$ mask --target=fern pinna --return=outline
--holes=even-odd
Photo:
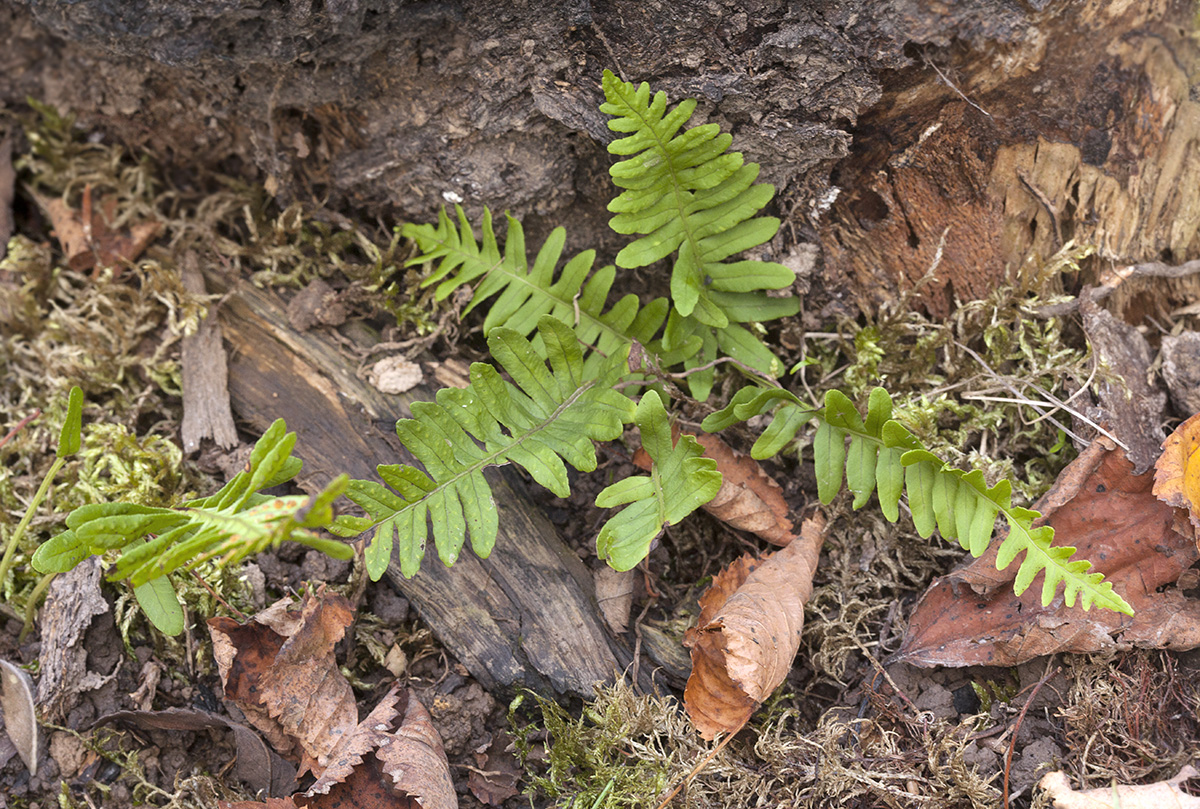
[[[1011,485],[1006,479],[989,488],[979,470],[967,472],[954,468],[923,447],[911,431],[892,418],[892,399],[882,387],[871,392],[865,422],[850,399],[836,389],[826,392],[824,408],[812,409],[783,389],[748,386],[737,392],[728,406],[704,419],[703,428],[711,432],[774,410],[773,420],[752,448],[751,456],[760,459],[772,456],[793,439],[803,425],[814,418],[820,421],[812,443],[819,498],[828,505],[845,482],[854,496],[853,509],[862,508],[876,491],[884,516],[893,523],[898,519],[901,494],[905,491],[916,531],[925,539],[936,529],[947,539],[955,539],[974,556],[981,556],[991,541],[997,516],[1003,516],[1010,529],[997,551],[997,569],[1007,568],[1023,551],[1025,555],[1014,581],[1014,593],[1021,595],[1039,573],[1044,573],[1042,605],[1050,604],[1062,583],[1066,605],[1073,606],[1078,595],[1085,610],[1094,605],[1132,615],[1132,609],[1099,573],[1089,573],[1091,562],[1070,559],[1075,548],[1053,546],[1054,530],[1049,526],[1033,527],[1038,512],[1011,504]]]
[[[617,233],[641,235],[618,252],[615,263],[622,268],[642,267],[674,255],[670,285],[673,307],[662,343],[669,351],[699,337],[703,347],[684,361],[687,368],[698,368],[725,354],[773,378],[780,375],[783,365],[756,335],[738,323],[769,320],[796,314],[800,308],[797,297],[771,297],[764,291],[786,289],[793,284],[796,275],[782,264],[748,259],[730,262],[725,259],[768,242],[781,225],[776,217],[756,216],[774,196],[773,185],[756,182],[760,166],[744,162],[741,152],[727,152],[733,138],[712,123],[680,131],[690,119],[697,102],[689,98],[670,109],[664,92],[652,95],[646,82],[637,87],[606,70],[602,79],[606,100],[600,110],[611,116],[609,128],[626,136],[609,143],[608,152],[626,158],[609,169],[615,185],[625,190],[607,206],[614,215],[609,224]],[[706,399],[714,378],[711,367],[688,377],[695,398]]]

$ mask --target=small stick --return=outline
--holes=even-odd
[[[1003,797],[1003,803],[1004,809],[1009,809],[1009,784],[1011,764],[1019,731],[1024,718],[1030,705],[1036,697],[1042,686],[1061,671],[1061,667],[1057,667],[1052,671],[1048,671],[1034,687],[1028,699],[1019,714],[1014,727],[1013,733],[1005,759]]]
[[[36,409],[33,413],[23,419],[8,432],[0,441],[0,447],[2,447],[12,439],[26,426],[33,420],[39,417],[42,413],[42,409]]]
[[[735,735],[745,727],[750,718],[746,718],[738,727],[734,729],[703,759],[689,772],[687,776],[661,800],[656,809],[664,809],[669,803],[711,760],[716,757]]]

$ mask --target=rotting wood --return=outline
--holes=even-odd
[[[1200,163],[1192,157],[1200,144],[1200,102],[1191,94],[1200,54],[1192,34],[1194,10],[1181,4],[1135,4],[1090,0],[1078,3],[1052,4],[1028,14],[1021,29],[976,37],[970,47],[928,48],[920,61],[886,79],[882,101],[861,117],[850,159],[835,172],[834,183],[845,190],[820,228],[830,283],[853,288],[859,308],[868,313],[912,286],[928,272],[945,231],[944,257],[935,279],[925,287],[921,301],[933,315],[944,316],[960,301],[984,298],[998,285],[1012,282],[1029,266],[1038,267],[1069,241],[1097,248],[1094,268],[1161,260],[1176,264],[1200,257]]]
[[[588,570],[522,490],[522,484],[500,469],[487,472],[500,513],[498,542],[488,560],[464,552],[452,568],[444,567],[431,547],[417,576],[405,580],[394,562],[386,577],[406,596],[443,645],[489,690],[509,693],[525,687],[549,695],[591,696],[595,682],[611,682],[632,660],[628,647],[605,631]],[[219,312],[222,330],[231,347],[230,391],[235,411],[258,432],[281,416],[298,435],[296,454],[306,465],[297,482],[307,490],[316,490],[341,471],[362,479],[374,479],[376,465],[412,461],[391,430],[392,421],[405,415],[409,402],[432,398],[431,391],[419,387],[401,395],[385,395],[355,376],[351,364],[322,329],[299,333],[289,327],[284,304],[271,293],[228,280],[212,269],[207,275],[210,289],[229,292]],[[648,674],[638,677],[643,688],[652,687]]]
[[[209,312],[199,323],[196,333],[182,337],[181,353],[183,404],[181,435],[185,451],[191,453],[199,449],[202,439],[210,438],[223,449],[230,449],[238,444],[238,438],[230,407],[228,384],[227,361],[217,320],[211,308]],[[205,294],[205,284],[195,252],[188,252],[181,261],[181,277],[183,285],[191,294],[201,296]]]

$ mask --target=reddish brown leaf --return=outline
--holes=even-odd
[[[1196,414],[1178,426],[1164,441],[1162,454],[1154,466],[1156,470],[1153,491],[1155,495],[1169,505],[1187,510],[1193,526],[1200,530],[1200,414]]]
[[[706,456],[717,461],[718,470],[722,473],[722,485],[714,499],[702,507],[710,514],[736,528],[751,532],[776,545],[786,545],[794,539],[793,524],[788,515],[789,510],[778,483],[765,472],[759,463],[747,455],[731,448],[714,434],[689,432],[703,447]],[[652,463],[644,449],[638,449],[632,461],[642,469],[649,471]],[[677,442],[682,431],[676,425],[673,429],[673,440]]]
[[[227,697],[235,702],[251,723],[261,731],[282,755],[299,758],[301,774],[309,770],[320,773],[326,767],[329,753],[340,738],[357,725],[357,711],[351,686],[338,669],[333,650],[352,619],[352,608],[342,596],[326,595],[323,586],[316,595],[307,595],[297,613],[286,600],[273,605],[245,626],[224,617],[209,620],[215,655]]]
[[[112,224],[116,221],[117,198],[112,196],[103,197],[93,205],[91,186],[84,189],[81,211],[70,208],[63,199],[37,196],[37,200],[51,221],[69,267],[77,271],[115,267],[136,260],[162,229],[158,222],[138,222],[127,228],[113,229]]]
[[[457,809],[457,799],[440,739],[426,710],[415,697],[397,683],[364,720],[337,741],[329,755],[329,766],[307,792],[294,795],[285,802],[269,803],[247,802],[221,805],[221,809],[339,809],[343,807],[361,809]]]
[[[1017,564],[998,572],[995,567],[996,539],[985,555],[932,584],[916,607],[900,650],[891,659],[919,665],[1013,665],[1054,652],[1089,652],[1129,646],[1183,650],[1200,646],[1200,601],[1186,597],[1174,584],[1199,556],[1185,512],[1165,504],[1154,496],[1152,475],[1133,476],[1133,464],[1106,439],[1099,439],[1066,468],[1052,491],[1037,504],[1045,522],[1056,529],[1055,544],[1077,547],[1076,556],[1092,561],[1136,612],[1134,616],[1098,609],[1066,608],[1061,593],[1049,607],[1041,606],[1041,588],[1036,582],[1019,598],[1011,592]]]
[[[798,539],[757,563],[745,556],[716,578],[711,588],[701,599],[702,612],[697,626],[687,631],[684,642],[692,651],[693,670],[685,692],[685,707],[694,724],[705,739],[712,739],[717,733],[737,730],[786,677],[799,646],[805,603],[812,593],[812,579],[824,539],[825,520],[819,515],[804,522]]]

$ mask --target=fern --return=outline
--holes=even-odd
[[[598,375],[585,376],[581,348],[570,327],[548,314],[540,319],[537,327],[549,361],[549,370],[528,339],[510,328],[494,328],[487,340],[492,355],[514,381],[508,383],[491,364],[474,363],[468,388],[439,390],[436,403],[420,402],[412,404],[413,418],[399,421],[395,429],[402,442],[426,468],[424,472],[412,466],[379,466],[378,471],[387,486],[368,481],[351,481],[347,496],[367,512],[367,517],[341,517],[333,530],[349,536],[374,529],[374,537],[367,551],[366,565],[373,580],[383,575],[397,543],[402,573],[409,578],[417,572],[424,554],[428,518],[440,559],[449,566],[456,561],[468,531],[475,554],[486,558],[494,544],[498,528],[494,502],[483,469],[512,462],[524,468],[541,485],[564,498],[570,493],[564,460],[581,471],[594,470],[597,462],[592,440],[615,440],[633,418],[634,403],[611,387],[624,375],[628,346],[607,360]]]
[[[485,336],[502,326],[527,337],[534,333],[539,319],[547,314],[574,326],[578,339],[595,350],[585,358],[584,375],[593,377],[606,356],[612,356],[635,339],[660,357],[660,364],[671,365],[682,361],[700,349],[700,337],[680,341],[674,352],[664,353],[656,337],[671,309],[666,298],[657,298],[639,309],[638,296],[628,293],[604,312],[604,308],[615,278],[615,268],[611,264],[590,275],[596,251],[589,250],[572,257],[555,276],[567,235],[562,227],[556,228],[540,249],[531,269],[528,265],[523,227],[509,215],[503,256],[498,245],[490,211],[484,208],[481,243],[476,242],[471,226],[460,206],[456,208],[458,228],[442,210],[437,226],[405,224],[401,234],[415,241],[421,253],[408,262],[409,266],[437,260],[439,264],[422,286],[436,284],[435,297],[442,301],[464,285],[477,281],[464,316],[488,299],[498,296],[489,308],[483,326]]]
[[[862,508],[875,491],[887,520],[898,520],[900,495],[906,491],[914,525],[924,539],[936,530],[948,539],[955,539],[976,558],[984,553],[991,540],[997,516],[1003,516],[1010,530],[997,551],[997,569],[1006,569],[1022,551],[1025,555],[1014,580],[1014,592],[1020,596],[1040,573],[1044,574],[1042,604],[1049,605],[1061,583],[1066,604],[1073,607],[1078,595],[1085,610],[1094,605],[1131,614],[1132,610],[1100,573],[1089,573],[1091,562],[1070,559],[1075,548],[1051,546],[1055,534],[1050,526],[1033,527],[1038,512],[1011,504],[1011,484],[1006,480],[988,488],[979,469],[968,472],[954,468],[923,447],[908,429],[892,418],[892,398],[883,388],[876,388],[871,392],[865,423],[852,402],[838,390],[827,391],[824,408],[813,410],[787,391],[748,386],[737,393],[726,408],[707,417],[702,426],[710,432],[775,409],[774,420],[752,448],[752,456],[761,459],[775,454],[813,417],[820,421],[812,443],[820,501],[829,504],[842,486],[843,477],[854,496],[853,509]]]
[[[665,526],[677,523],[697,508],[713,499],[720,488],[722,480],[716,461],[703,455],[703,449],[693,437],[684,435],[677,445],[672,446],[672,432],[665,408],[656,392],[648,391],[641,399],[636,410],[635,421],[640,431],[643,446],[653,461],[651,475],[626,478],[606,488],[597,496],[596,505],[605,508],[628,505],[602,527],[597,539],[597,554],[617,570],[630,570],[648,555],[652,544]]]
[[[727,151],[733,140],[714,123],[685,129],[697,102],[688,98],[669,110],[665,93],[651,94],[646,82],[636,88],[606,70],[602,79],[606,100],[600,111],[612,116],[608,128],[627,135],[608,144],[609,153],[627,157],[609,169],[615,184],[625,190],[607,206],[614,215],[609,224],[617,233],[642,235],[619,252],[615,262],[622,268],[637,268],[674,255],[670,286],[673,306],[664,338],[665,349],[672,350],[699,336],[703,348],[684,363],[691,369],[710,363],[722,352],[772,377],[780,375],[783,366],[759,338],[737,323],[768,320],[796,314],[800,304],[795,297],[769,297],[764,291],[784,289],[794,283],[794,273],[782,264],[752,260],[726,262],[726,258],[769,241],[780,227],[778,218],[755,216],[774,197],[773,185],[756,183],[760,166],[744,163],[742,153]],[[711,369],[691,379],[694,395],[705,399],[713,381]]]
[[[338,558],[349,558],[353,552],[347,544],[318,537],[313,531],[328,526],[333,521],[332,504],[347,488],[346,475],[334,480],[319,495],[276,497],[259,492],[289,481],[301,470],[302,462],[291,454],[297,437],[278,419],[255,444],[246,470],[237,474],[214,495],[188,502],[177,508],[160,508],[120,502],[85,505],[73,510],[67,519],[68,530],[44,542],[33,555],[32,566],[41,573],[65,572],[90,556],[121,550],[108,576],[109,581],[129,579],[142,606],[161,630],[181,632],[183,619],[166,576],[180,570],[191,570],[211,559],[228,566],[285,540],[300,542]]]

